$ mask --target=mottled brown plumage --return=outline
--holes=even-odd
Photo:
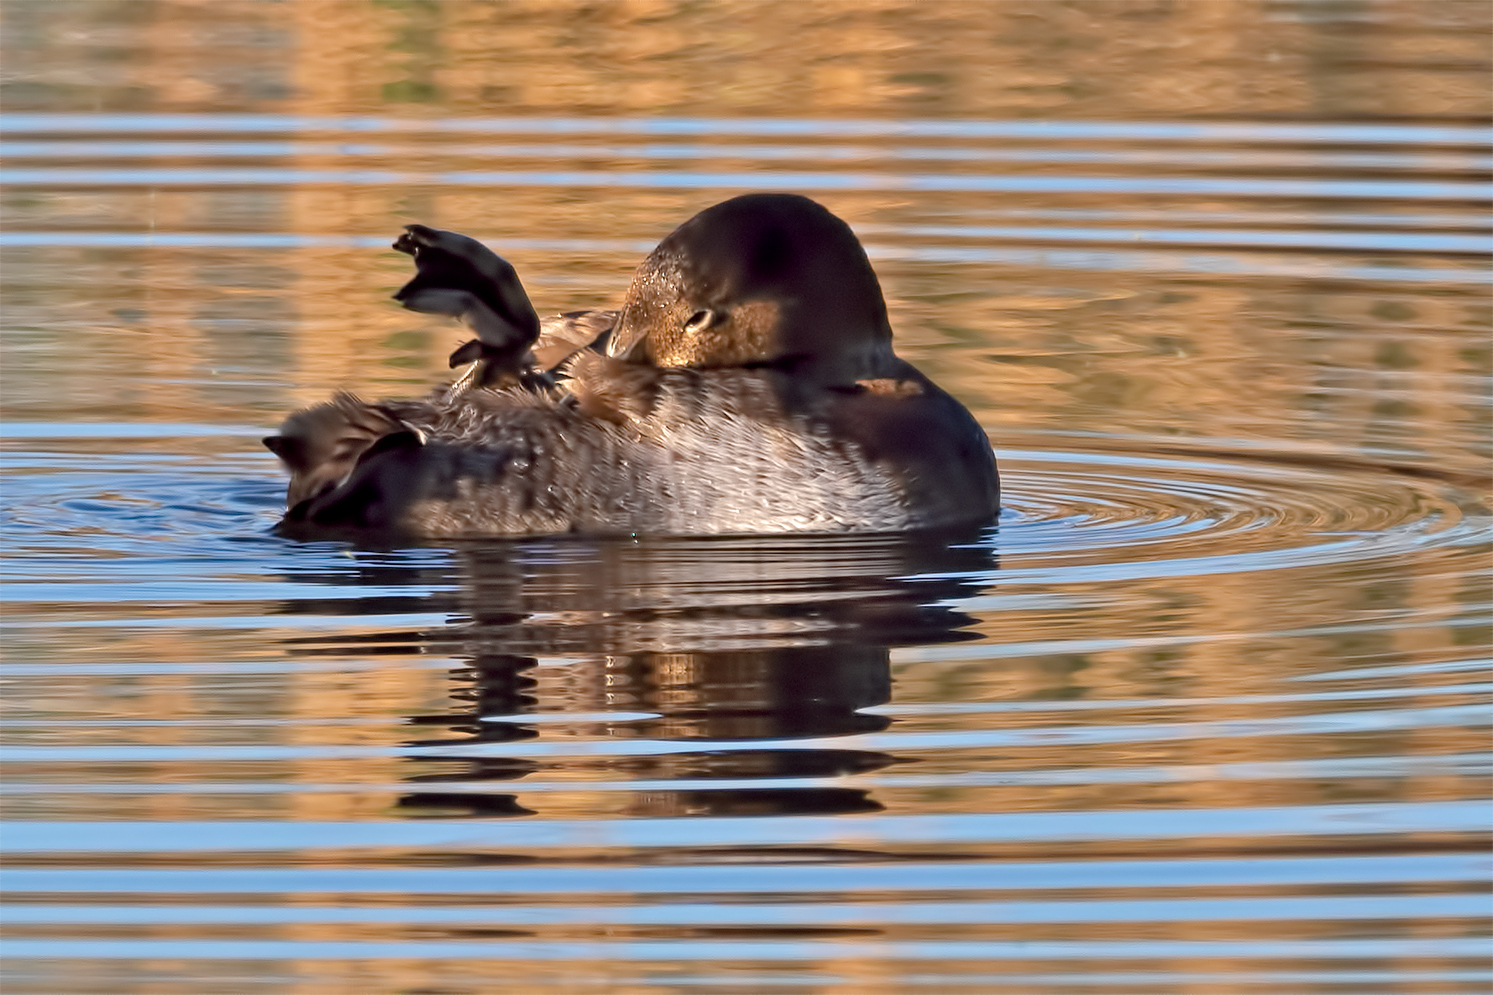
[[[288,419],[280,436],[267,440],[293,473],[286,522],[318,528],[384,529],[429,536],[517,535],[568,532],[677,535],[788,532],[877,532],[970,525],[991,521],[998,510],[998,482],[988,440],[965,408],[892,352],[881,289],[850,228],[814,202],[791,195],[759,194],[730,200],[698,215],[664,240],[640,267],[621,312],[576,312],[557,320],[546,358],[563,363],[554,386],[520,370],[499,390],[458,383],[423,400],[365,403],[346,395]],[[474,300],[511,299],[516,282],[486,289],[479,283],[488,259],[461,241],[442,240],[456,262],[436,257],[421,269],[422,292],[442,302],[449,282]],[[530,374],[549,364],[534,356],[536,336],[523,343]]]

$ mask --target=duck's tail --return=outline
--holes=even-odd
[[[287,493],[287,520],[323,520],[336,509],[334,517],[350,519],[345,524],[370,524],[368,502],[356,500],[360,479],[369,476],[375,466],[396,454],[425,446],[425,434],[379,405],[370,404],[347,392],[338,392],[331,401],[290,415],[281,427],[280,434],[263,438],[263,443],[283,461],[292,476]]]

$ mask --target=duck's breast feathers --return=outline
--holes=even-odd
[[[901,482],[910,514],[924,527],[990,522],[999,512],[999,482],[995,459],[987,435],[967,409],[912,366],[899,360],[894,375],[860,381],[850,388],[834,390],[817,408],[817,416],[834,436],[853,441],[871,462],[892,468]]]

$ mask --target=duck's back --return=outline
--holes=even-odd
[[[901,393],[868,389],[802,402],[785,393],[781,376],[771,371],[640,368],[632,381],[620,385],[614,371],[596,379],[613,393],[587,393],[583,376],[575,395],[557,400],[512,390],[475,392],[450,401],[390,402],[375,406],[409,427],[396,444],[370,453],[338,487],[292,511],[291,518],[319,525],[381,528],[438,537],[499,534],[624,533],[683,535],[794,532],[882,532],[977,523],[992,518],[998,500],[992,459],[982,434],[962,407],[926,381],[912,381]],[[962,455],[949,449],[951,439],[961,440]]]

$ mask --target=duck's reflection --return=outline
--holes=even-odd
[[[411,717],[421,734],[408,745],[420,747],[400,807],[408,812],[449,818],[522,815],[545,809],[546,791],[521,792],[519,779],[630,788],[608,812],[623,816],[827,814],[869,811],[882,807],[867,791],[822,782],[900,762],[888,753],[791,742],[882,731],[891,719],[863,710],[891,700],[890,647],[964,639],[971,618],[942,603],[970,595],[989,584],[995,557],[976,537],[491,543],[457,550],[453,622],[442,630],[421,632],[418,642],[467,661],[453,674],[450,711]],[[510,748],[523,740],[562,745],[577,739],[631,741],[645,748],[619,751]],[[489,757],[481,747],[510,744]]]

